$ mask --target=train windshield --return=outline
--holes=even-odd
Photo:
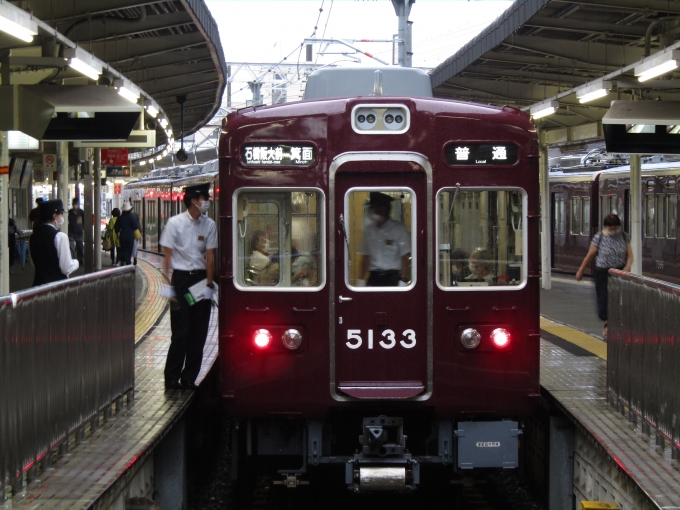
[[[288,290],[320,287],[323,283],[322,273],[323,265],[319,263],[322,240],[322,223],[323,205],[321,193],[316,191],[262,191],[242,191],[236,195],[236,251],[238,259],[237,283],[244,287],[257,287],[262,290],[287,288]]]
[[[526,246],[523,225],[525,221],[524,193],[519,190],[473,190],[461,188],[441,191],[438,196],[438,244],[439,248],[438,279],[440,287],[448,289],[468,289],[472,287],[505,286],[519,286],[526,280],[526,274],[523,255]]]
[[[415,196],[412,190],[374,189],[374,190],[353,188],[345,195],[345,214],[342,222],[346,247],[348,255],[345,266],[348,284],[353,287],[365,287],[369,290],[374,287],[401,287],[407,290],[416,279],[412,267],[412,253],[416,251],[415,240],[412,233],[415,226]]]

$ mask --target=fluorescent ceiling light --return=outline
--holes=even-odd
[[[102,68],[91,55],[78,47],[76,48],[64,48],[64,57],[69,59],[68,64],[71,68],[93,80],[97,81],[102,72]]]
[[[4,32],[9,35],[17,38],[25,42],[29,43],[33,41],[33,37],[38,34],[37,23],[31,19],[30,15],[24,11],[15,7],[11,4],[3,3],[0,7],[0,31]]]
[[[680,66],[680,51],[676,50],[666,51],[661,54],[657,54],[646,62],[634,68],[634,73],[640,82],[644,82],[651,79],[672,71]]]
[[[114,80],[114,86],[118,91],[119,94],[127,100],[131,102],[137,104],[140,94],[138,90],[125,80],[119,79]]]
[[[173,133],[171,129],[167,129],[169,130],[166,130],[166,134],[168,137],[168,138],[172,137]]]
[[[607,81],[603,81],[590,86],[578,91],[576,94],[576,96],[580,103],[586,103],[591,101],[608,95],[610,91],[612,86],[611,82]]]
[[[147,98],[144,102],[145,108],[147,112],[152,118],[156,118],[158,116],[159,112],[159,111],[157,107],[153,102],[152,100],[148,99]]]
[[[147,161],[145,160],[140,160],[138,164],[142,166],[147,164]]]
[[[530,109],[530,113],[533,119],[538,119],[554,113],[559,106],[559,101],[554,100],[538,104]]]
[[[160,153],[157,157],[156,155],[156,160],[161,160],[163,157]]]
[[[167,129],[166,128],[168,124],[168,123],[167,119],[163,118],[160,118],[159,121],[163,129]]]

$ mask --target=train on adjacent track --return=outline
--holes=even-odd
[[[600,170],[581,172],[552,172],[549,178],[551,213],[551,266],[554,271],[575,273],[582,262],[594,234],[603,227],[603,218],[610,213],[616,213],[621,219],[624,232],[631,233],[630,167],[626,165]],[[642,167],[642,271],[644,275],[680,284],[680,241],[678,237],[678,186],[680,182],[680,163],[676,162],[646,163]]]
[[[271,469],[287,487],[296,487],[312,471],[341,466],[347,486],[355,492],[384,490],[411,491],[419,485],[422,466],[437,466],[463,472],[477,468],[516,468],[523,418],[533,413],[539,400],[538,149],[536,132],[528,115],[514,108],[480,105],[432,98],[429,76],[417,69],[324,69],[310,75],[303,102],[241,109],[225,118],[219,144],[219,330],[222,399],[232,425],[232,476],[238,480],[254,461]],[[365,248],[371,242],[388,259],[401,255],[404,267],[381,266]],[[376,217],[374,196],[389,203],[389,230]],[[387,286],[372,286],[373,272],[382,277],[401,270],[401,279]]]

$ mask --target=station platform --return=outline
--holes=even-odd
[[[680,471],[668,448],[661,447],[606,402],[606,344],[602,337],[602,325],[595,313],[594,285],[587,281],[579,283],[569,277],[555,276],[551,291],[541,291],[541,383],[543,396],[562,411],[594,448],[576,448],[574,455],[574,487],[583,498],[593,501],[618,501],[623,509],[680,509]],[[23,493],[17,495],[0,508],[60,509],[106,507],[120,492],[125,478],[142,463],[191,403],[194,393],[189,391],[164,391],[163,370],[170,336],[169,315],[166,302],[158,296],[158,288],[163,282],[159,269],[163,259],[159,256],[140,252],[137,279],[135,398],[130,404],[123,404],[111,417],[104,415],[99,430],[88,430],[82,438],[72,438],[66,455],[53,452],[52,468],[38,473],[37,479],[30,482]],[[198,382],[202,381],[217,358],[217,315],[214,311],[204,354],[204,361]],[[601,456],[607,457],[615,467],[603,473]]]
[[[133,400],[121,403],[118,408],[100,417],[100,426],[86,429],[83,437],[71,437],[66,453],[53,451],[51,468],[37,473],[37,479],[29,481],[24,491],[4,503],[0,502],[0,508],[62,509],[109,508],[122,489],[125,479],[138,470],[172,426],[187,411],[195,392],[187,390],[165,391],[163,371],[170,340],[170,316],[166,299],[160,297],[159,288],[164,281],[160,271],[161,257],[140,252],[136,278],[135,348],[135,391]],[[197,384],[203,380],[213,365],[217,356],[217,313],[213,311],[203,362]]]
[[[644,434],[640,426],[629,423],[628,419],[607,403],[606,344],[602,337],[602,322],[596,317],[594,284],[586,280],[580,283],[567,276],[554,277],[551,291],[541,291],[541,367],[540,376],[542,391],[598,447],[582,449],[593,453],[590,458],[577,455],[574,470],[574,485],[585,498],[591,501],[618,501],[623,509],[659,508],[667,510],[680,508],[680,474],[678,462],[672,458],[671,449],[658,446],[655,440]],[[617,466],[604,476],[595,474],[603,468],[598,450]],[[636,486],[649,501],[643,504],[634,501]],[[613,487],[628,488],[617,492]]]

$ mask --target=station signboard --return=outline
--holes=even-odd
[[[102,166],[123,167],[128,165],[128,149],[121,148],[117,148],[113,149],[110,148],[106,149],[102,149],[101,156]]]
[[[128,177],[131,175],[129,166],[106,166],[106,177]]]

